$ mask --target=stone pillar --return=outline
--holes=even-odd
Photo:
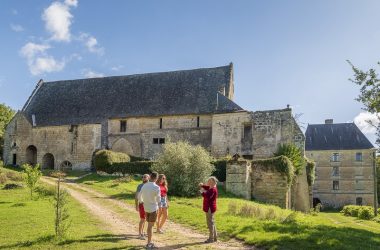
[[[226,169],[226,181],[225,188],[226,186],[226,191],[242,197],[246,199],[251,199],[251,163],[248,161],[243,161],[228,161]]]

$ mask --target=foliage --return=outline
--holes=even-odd
[[[369,220],[373,218],[374,218],[374,211],[372,207],[364,206],[360,208],[358,214],[358,218],[361,219]]]
[[[55,213],[55,218],[54,222],[55,228],[55,236],[59,239],[61,239],[65,237],[69,228],[70,224],[68,220],[69,219],[69,215],[67,206],[68,200],[68,195],[67,191],[62,189],[61,186],[61,182],[63,175],[61,175],[57,174],[57,178],[58,177],[56,190],[54,198],[54,204],[53,202]]]
[[[1,169],[4,165],[4,163],[1,159],[0,161],[0,167]]]
[[[277,150],[274,154],[274,156],[280,156],[282,155],[287,157],[291,161],[294,168],[294,172],[296,176],[297,175],[301,174],[303,169],[305,165],[305,159],[301,151],[298,147],[293,144],[283,144],[279,146]]]
[[[379,119],[380,107],[380,80],[374,68],[371,68],[367,71],[363,71],[356,67],[349,61],[348,61],[354,73],[354,77],[350,81],[360,86],[360,93],[356,100],[360,102],[365,106],[365,110],[371,113],[376,114]],[[376,127],[377,131],[376,135],[378,136],[376,143],[380,146],[380,125],[376,125],[370,122],[371,125]],[[380,62],[377,63],[380,65]]]
[[[147,174],[151,173],[151,169],[153,166],[155,162],[153,161],[135,161],[137,162],[114,163],[111,167],[112,174],[113,173],[120,173],[124,176],[128,174]]]
[[[3,189],[6,190],[14,189],[23,188],[22,184],[16,183],[8,183],[4,185]]]
[[[11,108],[10,107],[5,105],[5,104],[0,103],[0,159],[2,158],[3,154],[4,136],[5,128],[9,122],[10,122],[13,117],[15,113],[15,111]]]
[[[265,159],[252,160],[252,164],[258,164],[262,166],[268,168],[266,169],[272,168],[271,171],[275,170],[279,172],[284,174],[287,178],[287,182],[289,186],[292,182],[294,175],[294,168],[292,163],[288,157],[282,155],[274,157]]]
[[[130,158],[127,154],[118,152],[114,152],[109,150],[100,150],[95,153],[94,160],[94,165],[97,171],[102,171],[107,172],[106,169],[111,167],[114,163],[126,162],[130,162]]]
[[[318,215],[318,213],[320,213],[322,205],[320,204],[322,203],[318,203],[315,207],[310,209],[310,214],[314,216]]]
[[[227,159],[217,159],[213,161],[212,162],[213,166],[214,164],[215,170],[212,174],[212,176],[214,176],[221,182],[225,182],[226,180],[226,173]]]
[[[374,216],[374,211],[373,207],[369,206],[368,206],[348,205],[346,207],[345,205],[341,211],[341,213],[342,213],[347,216],[358,217],[359,219],[363,219],[368,220],[373,218]]]
[[[32,200],[33,196],[33,192],[36,186],[37,182],[42,175],[42,173],[40,170],[40,166],[41,165],[37,164],[34,166],[32,166],[28,164],[25,164],[22,166],[24,170],[24,181],[26,185],[30,190],[30,195]]]
[[[163,152],[159,156],[156,163],[153,167],[154,170],[166,175],[169,185],[169,190],[170,194],[180,196],[195,196],[198,192],[198,183],[203,182],[208,178],[215,169],[211,163],[212,159],[208,152],[202,146],[193,146],[186,142],[182,142],[172,143],[170,142],[164,145]]]
[[[142,161],[148,161],[148,159],[142,157],[134,156],[130,155],[130,160],[131,162]]]
[[[311,161],[308,159],[306,159],[306,167],[307,181],[309,186],[312,186],[314,182],[315,178],[315,162]]]

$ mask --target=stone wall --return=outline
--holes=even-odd
[[[251,164],[251,162],[242,160],[238,161],[232,161],[228,162],[226,172],[227,173],[226,180],[226,189],[227,191],[246,199],[252,199],[272,204],[277,205],[283,208],[290,208],[289,189],[286,178],[282,173],[269,169],[275,169],[270,167],[264,167],[256,163]]]
[[[356,199],[361,197],[364,205],[373,205],[374,201],[374,192],[373,169],[374,160],[373,155],[376,149],[368,149],[364,150],[332,150],[306,151],[306,156],[316,162],[316,178],[313,187],[313,198],[318,199],[326,206],[337,207],[341,207],[348,204],[356,204]],[[332,161],[332,157],[333,153],[338,153],[340,157],[339,161]],[[356,161],[356,153],[362,153],[362,161]],[[334,180],[339,182],[339,189],[334,190],[333,185]]]
[[[61,164],[66,161],[71,163],[73,169],[86,169],[91,167],[92,154],[96,150],[101,148],[101,124],[92,124],[72,126],[68,125],[62,126],[33,127],[27,119],[19,112],[12,121],[7,126],[5,134],[5,146],[4,157],[6,164],[12,164],[14,155],[16,155],[16,164],[21,165],[28,162],[28,158],[27,149],[33,146],[36,150],[36,163],[42,164],[46,158],[46,154],[53,155],[54,168],[58,169]]]
[[[110,119],[108,122],[108,147],[113,150],[124,152],[132,155],[147,158],[153,158],[162,151],[162,144],[154,144],[154,138],[163,138],[167,142],[187,141],[194,145],[201,145],[210,151],[211,143],[211,115],[182,115],[180,116],[144,117],[138,117],[114,119]],[[120,120],[126,121],[126,132],[120,132]],[[160,119],[162,119],[162,126],[160,129]],[[198,118],[199,120],[199,127],[198,124]]]
[[[227,191],[236,195],[242,197],[246,199],[252,199],[251,182],[252,182],[251,177],[251,173],[252,171],[250,162],[246,161],[231,161],[227,163],[226,174],[226,179],[225,186]]]

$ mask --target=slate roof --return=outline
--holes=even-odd
[[[366,137],[354,123],[340,123],[336,124],[318,124],[308,125],[305,135],[306,139],[305,146],[305,150],[309,151],[314,150],[340,150],[363,149],[370,149],[375,147],[371,143]]]
[[[32,94],[23,108],[23,112],[31,122],[34,113],[37,126],[62,125],[75,124],[98,123],[108,118],[169,115],[218,113],[231,112],[242,110],[242,108],[226,97],[217,93],[223,86],[227,92],[232,81],[232,64],[222,67],[187,70],[131,75],[72,80],[67,80],[41,83]]]

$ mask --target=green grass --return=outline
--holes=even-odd
[[[36,194],[34,199],[31,201],[28,190],[25,188],[9,190],[2,190],[3,185],[0,185],[0,249],[17,249],[21,248],[44,249],[123,249],[128,245],[124,235],[115,235],[102,229],[102,224],[87,213],[86,209],[70,198],[68,205],[71,223],[67,236],[64,240],[58,241],[54,236],[54,212],[52,203],[51,186],[45,186],[40,184],[40,190],[46,190]],[[12,171],[17,174],[18,173],[8,169],[0,168],[1,173]]]
[[[372,221],[365,221],[350,217],[346,217],[337,212],[321,213],[315,216],[296,213],[291,211],[240,199],[226,193],[219,189],[218,209],[216,216],[217,227],[222,239],[226,239],[230,237],[235,237],[243,240],[247,243],[274,249],[380,249],[380,224]],[[170,201],[169,216],[172,220],[192,227],[206,233],[206,228],[204,215],[201,209],[202,205],[202,197],[188,198],[169,197]],[[78,181],[78,182],[114,198],[124,200],[130,204],[134,204],[134,194],[136,187],[140,182],[134,180],[127,183],[118,183],[113,176],[100,176],[96,174],[92,174]],[[236,204],[238,212],[244,206],[249,207],[256,206],[261,214],[267,213],[259,218],[249,213],[241,215],[232,214],[229,210],[230,204]],[[273,219],[264,219],[269,214],[273,215]]]

